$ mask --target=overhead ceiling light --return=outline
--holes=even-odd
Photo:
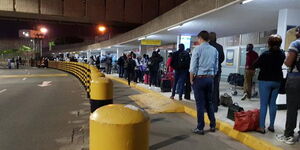
[[[245,0],[241,2],[241,4],[245,4],[253,1],[254,0]]]
[[[141,37],[137,39],[140,41],[146,39],[146,37]]]
[[[168,31],[170,31],[181,27],[183,25],[177,25],[179,26],[175,26],[168,29]]]

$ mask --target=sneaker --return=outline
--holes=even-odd
[[[245,100],[247,98],[247,94],[245,93],[241,99],[241,100]]]
[[[276,135],[276,139],[281,142],[283,142],[287,144],[291,145],[295,143],[294,137],[291,136],[287,137],[282,134],[278,135]]]
[[[174,99],[174,96],[171,96],[170,99]]]
[[[192,132],[196,134],[203,135],[204,135],[204,131],[197,128],[195,129],[193,129]]]

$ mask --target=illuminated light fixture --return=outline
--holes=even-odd
[[[168,31],[170,31],[181,27],[183,25],[177,25],[179,26],[175,26],[168,29]]]
[[[41,33],[46,34],[48,33],[48,29],[44,27],[41,27],[40,30]]]
[[[108,29],[103,25],[99,25],[98,27],[98,31],[102,32],[103,33]]]
[[[23,32],[23,34],[25,37],[29,37],[29,33],[27,32]]]
[[[109,49],[112,47],[110,46],[106,47]]]
[[[141,37],[137,39],[140,41],[146,39],[146,37]]]
[[[254,0],[245,0],[241,2],[241,4],[245,4],[253,1]]]

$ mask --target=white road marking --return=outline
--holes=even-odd
[[[6,89],[4,89],[0,91],[0,94],[8,90]]]
[[[41,87],[46,87],[52,85],[50,83],[53,81],[43,81],[42,84],[37,85]]]
[[[24,81],[28,78],[24,78],[22,80]]]

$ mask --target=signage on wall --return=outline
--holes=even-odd
[[[287,26],[287,30],[286,34],[285,45],[284,49],[287,50],[288,50],[289,46],[292,41],[296,40],[296,35],[295,37],[296,31],[296,26]]]
[[[191,48],[191,36],[180,36],[180,43],[184,44],[185,48],[186,49]]]
[[[141,40],[141,45],[149,45],[156,46],[160,46],[162,42],[160,41],[162,40],[150,40],[146,39],[148,40]]]
[[[234,50],[232,49],[228,49],[226,55],[226,65],[229,66],[233,66],[234,64]]]

